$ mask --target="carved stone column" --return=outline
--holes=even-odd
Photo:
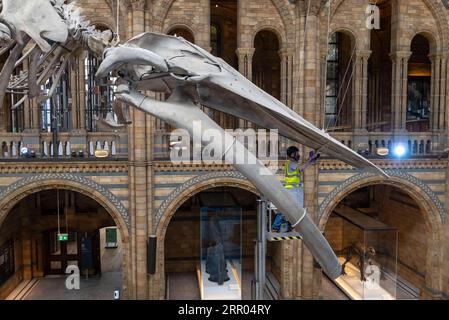
[[[448,59],[447,55],[443,54],[440,57],[441,72],[439,82],[440,90],[439,95],[439,99],[440,111],[438,119],[439,119],[439,130],[443,133],[446,129],[445,124],[445,120],[447,111],[446,110],[447,106],[446,99],[448,94],[447,87],[447,75],[448,77],[447,71],[446,73],[448,63]]]
[[[367,125],[367,105],[368,83],[368,60],[372,52],[368,50],[357,50],[355,56],[355,69],[353,83],[352,112],[352,119],[354,134],[353,142],[355,147],[363,150],[368,148],[368,141],[366,123]]]
[[[407,99],[408,77],[408,61],[412,53],[409,51],[396,51],[390,55],[392,62],[392,121],[393,131],[396,133],[404,133],[406,130]]]
[[[281,101],[286,105],[291,108],[293,105],[293,52],[287,49],[283,49],[279,51],[281,63],[281,74],[280,78],[281,84]]]
[[[131,247],[133,266],[132,282],[135,289],[135,298],[140,300],[149,298],[149,279],[147,275],[147,267],[146,263],[148,231],[148,212],[147,167],[147,160],[146,127],[147,121],[144,113],[134,108],[130,108],[131,115],[133,124],[129,128],[129,151],[130,167],[129,171],[130,197],[130,208],[132,225],[131,230],[132,236]],[[131,1],[132,17],[132,34],[137,35],[145,31],[145,15],[144,13],[145,1]]]
[[[249,80],[252,81],[252,69],[253,57],[255,52],[255,48],[238,48],[236,51],[237,57],[238,55],[239,72],[243,75]],[[241,119],[239,119],[239,128],[246,128],[248,125],[248,121]]]
[[[36,99],[33,99],[31,102],[32,120],[32,125],[31,127],[34,132],[38,133],[40,130],[40,104],[37,103]]]
[[[255,48],[239,48],[235,51],[238,57],[239,68],[239,72],[252,82],[252,65],[253,57],[255,52]]]
[[[443,94],[442,98],[444,102],[444,108],[445,112],[444,117],[445,129],[446,139],[444,148],[448,148],[449,146],[449,133],[448,135],[449,127],[449,111],[448,113],[447,109],[449,106],[449,52],[446,52],[442,55],[444,56],[445,64],[443,65],[444,79],[445,80],[443,80],[445,93]]]
[[[303,82],[303,100],[304,112],[302,116],[314,125],[318,124],[320,115],[318,114],[320,101],[319,97],[321,93],[317,85],[317,80],[320,74],[319,47],[318,41],[316,41],[319,28],[319,23],[318,14],[320,6],[320,1],[311,1],[308,9],[309,1],[303,1],[302,6],[301,15],[310,14],[303,20],[304,24],[299,27],[305,31],[305,39],[302,39],[305,43],[304,51],[301,51],[303,58],[302,62]],[[305,299],[310,299],[314,298],[314,285],[316,277],[321,277],[321,273],[314,265],[314,260],[312,255],[306,246],[302,242],[302,255],[301,259],[296,259],[295,266],[297,273],[295,276],[296,288],[300,288],[302,292],[296,292],[294,296],[300,296]],[[307,210],[307,213],[313,221],[316,221],[317,209],[317,193],[318,173],[317,168],[314,166],[304,171],[304,206]],[[303,148],[302,158],[307,160],[309,150],[308,148]],[[300,287],[298,282],[301,282]]]
[[[199,35],[199,38],[198,45],[204,48],[206,51],[211,52],[212,48],[211,49],[210,36],[210,28],[211,24],[210,19],[211,15],[210,6],[210,1],[208,0],[201,0],[202,15],[200,16],[202,28],[201,35]]]
[[[438,132],[444,131],[445,103],[445,79],[442,78],[447,76],[445,70],[447,68],[446,63],[446,57],[439,55],[428,55],[432,65],[431,88],[430,118],[430,130],[437,133]]]

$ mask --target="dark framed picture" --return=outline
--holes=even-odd
[[[408,77],[408,88],[407,111],[407,120],[429,119],[430,105],[430,77]]]

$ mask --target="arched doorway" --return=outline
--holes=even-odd
[[[191,299],[196,300],[201,299],[201,287],[205,282],[214,281],[211,275],[202,275],[201,260],[205,260],[209,253],[206,246],[210,243],[204,240],[210,227],[207,215],[211,212],[218,215],[220,220],[219,225],[220,235],[224,241],[224,256],[228,259],[232,254],[233,265],[242,264],[235,268],[229,266],[226,270],[226,276],[221,286],[232,286],[233,277],[236,276],[240,280],[239,289],[244,299],[251,299],[251,283],[253,279],[254,261],[254,240],[257,236],[256,195],[249,191],[235,187],[225,187],[207,188],[191,196],[181,204],[172,217],[167,227],[164,240],[164,262],[166,285],[166,298],[174,300],[181,299]],[[211,299],[207,295],[203,295],[204,300]],[[233,276],[236,269],[237,275]]]
[[[112,207],[105,204],[93,194],[89,196],[86,191],[80,192],[70,185],[52,185],[36,187],[31,183],[26,187],[12,192],[3,198],[2,202],[10,200],[10,209],[0,217],[0,246],[4,255],[0,259],[3,263],[0,269],[0,298],[27,300],[42,299],[58,300],[63,299],[114,299],[114,290],[119,290],[123,297],[127,286],[125,275],[127,271],[122,269],[127,255],[128,231],[123,228],[124,224],[119,215],[113,211]],[[68,290],[65,286],[67,267],[76,266],[80,273],[80,290]],[[5,262],[6,257],[8,264],[7,269]]]
[[[262,30],[255,35],[254,44],[255,51],[253,59],[253,73],[252,78],[254,83],[259,87],[277,99],[280,99],[280,90],[281,63],[279,54],[280,44],[277,36],[274,32],[267,30]]]
[[[369,183],[361,184],[345,193],[338,195],[329,212],[323,212],[320,226],[324,231],[326,238],[339,257],[342,263],[349,260],[349,265],[357,266],[356,271],[360,273],[359,257],[355,253],[348,260],[348,248],[356,249],[358,244],[365,256],[365,261],[371,260],[375,264],[382,260],[381,278],[385,278],[396,271],[397,275],[395,293],[397,299],[411,299],[428,298],[432,296],[428,288],[438,285],[438,281],[431,280],[439,277],[440,269],[435,260],[434,255],[440,245],[440,229],[437,222],[428,211],[428,206],[423,195],[419,201],[415,190],[401,185],[395,182],[386,184],[380,183]],[[378,237],[375,245],[366,239],[374,234]],[[395,242],[396,238],[385,232],[397,230],[397,247]],[[374,255],[368,258],[367,251],[372,247],[376,249]]]
[[[333,131],[347,131],[352,129],[352,87],[354,76],[354,52],[356,44],[353,35],[348,32],[338,31],[330,35],[328,46],[326,86],[325,117],[325,127]]]

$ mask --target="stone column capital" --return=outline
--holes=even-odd
[[[239,57],[244,56],[248,56],[252,57],[253,56],[255,52],[255,48],[237,48],[236,53]]]
[[[429,54],[428,57],[431,61],[432,62],[433,62],[439,59],[443,58],[447,58],[448,56],[449,55],[445,55],[441,53],[431,53],[433,54]]]
[[[126,7],[130,8],[133,10],[139,11],[143,11],[145,8],[145,0],[125,0],[125,3]]]
[[[357,58],[364,58],[368,59],[371,56],[372,52],[371,50],[356,50],[355,54]]]
[[[412,53],[411,51],[396,51],[392,53],[390,53],[390,57],[393,61],[399,59],[407,59],[407,60],[411,57]]]
[[[279,50],[278,53],[281,59],[285,58],[291,56],[289,57],[293,56],[294,52],[289,48],[283,48]]]
[[[442,58],[449,59],[449,51],[443,51],[445,52],[441,52],[440,55]]]

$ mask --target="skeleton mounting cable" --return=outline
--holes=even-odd
[[[350,85],[356,68],[356,61],[354,61],[354,63],[352,71],[346,87],[346,90],[343,96],[342,101],[339,108],[336,119],[335,120],[334,126],[337,126],[337,122],[340,116],[346,96],[349,90]],[[354,50],[355,52],[355,47]],[[337,102],[338,104],[338,99]]]
[[[120,41],[120,37],[119,20],[119,14],[120,0],[116,0],[116,27],[117,39],[117,43],[121,42]]]
[[[59,236],[60,232],[60,213],[59,202],[60,204],[59,195],[59,189],[57,189],[57,217],[58,233]]]
[[[351,65],[351,61],[352,61],[356,51],[356,47],[354,43],[354,47],[347,67],[345,71],[345,73],[341,81],[342,83],[346,78],[347,74]],[[340,86],[337,95],[336,100],[337,104],[340,97],[343,86]],[[325,129],[326,131],[330,126],[330,121],[326,124]],[[340,111],[339,113],[338,111],[338,115],[336,118],[334,125],[337,123]],[[355,69],[355,65],[354,63],[351,77],[351,79]],[[348,85],[347,87],[346,94],[349,87],[350,81],[348,81]],[[341,108],[343,106],[340,106],[340,110]],[[327,83],[327,78],[326,81]]]
[[[68,217],[67,202],[68,201],[64,201],[64,206],[65,222],[65,229],[67,234],[69,233],[68,228]],[[65,199],[66,200],[67,200],[67,191],[65,191],[66,196]]]

